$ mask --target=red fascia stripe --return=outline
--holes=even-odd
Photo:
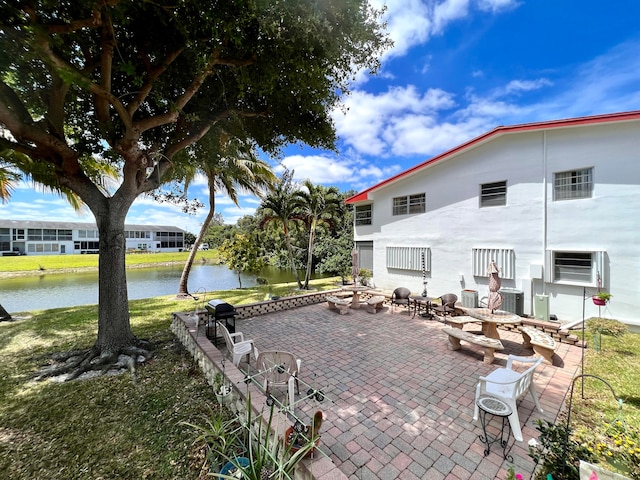
[[[603,123],[636,120],[640,119],[640,110],[634,111],[573,118],[567,119],[521,124],[510,126],[499,126],[471,140],[404,171],[350,197],[345,200],[345,204],[353,204],[369,200],[368,193],[380,188],[427,166],[447,158],[457,153],[489,140],[495,136],[511,133],[515,133],[528,131],[570,127]]]

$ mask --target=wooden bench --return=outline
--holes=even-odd
[[[469,316],[463,315],[458,316],[447,316],[444,322],[455,328],[459,329],[463,329],[463,326],[468,323],[481,323],[479,320]]]
[[[328,303],[328,308],[334,310],[338,309],[341,315],[347,314],[349,310],[351,304],[351,300],[339,298],[331,295],[326,295],[325,299]]]
[[[531,326],[524,326],[520,327],[523,338],[523,346],[533,349],[536,354],[544,359],[543,361],[548,364],[552,364],[552,358],[557,345],[556,341],[548,334]]]
[[[367,310],[370,313],[376,313],[379,309],[383,308],[383,305],[385,298],[384,296],[373,296],[366,300]]]
[[[446,327],[441,330],[448,335],[450,344],[449,347],[450,350],[459,350],[461,347],[460,340],[463,340],[469,343],[482,347],[484,354],[484,363],[491,364],[494,359],[494,354],[496,350],[503,350],[504,348],[500,340],[489,338],[483,335],[477,335],[459,328],[452,328]]]

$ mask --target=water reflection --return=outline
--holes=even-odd
[[[18,277],[7,279],[0,279],[0,304],[10,313],[98,303],[98,272],[66,274],[46,274],[38,276]],[[132,269],[127,271],[128,299],[139,299],[176,294],[182,270],[182,265]],[[189,292],[233,289],[239,287],[237,274],[223,265],[194,265],[190,273],[188,286]],[[269,268],[261,272],[259,276],[266,278],[270,284],[295,281],[291,272]],[[257,285],[257,275],[241,274],[243,288]]]

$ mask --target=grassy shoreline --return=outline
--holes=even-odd
[[[45,255],[39,256],[33,255],[10,257],[0,257],[0,278],[6,278],[35,275],[79,272],[80,271],[90,271],[98,269],[98,255],[87,255],[73,254],[71,255]],[[126,261],[127,268],[140,268],[164,265],[184,264],[188,258],[189,252],[173,252],[169,253],[126,254]],[[199,251],[194,261],[208,263],[221,263],[216,250],[209,251]]]

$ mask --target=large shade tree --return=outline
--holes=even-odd
[[[246,136],[265,152],[277,152],[286,143],[301,142],[329,149],[335,141],[330,114],[358,69],[377,67],[377,59],[386,42],[378,16],[364,0],[301,0],[286,2],[267,0],[210,1],[188,0],[125,1],[121,0],[32,0],[23,2],[4,2],[0,19],[0,151],[15,151],[32,159],[30,166],[15,167],[49,171],[50,185],[76,194],[88,207],[95,217],[100,239],[98,329],[95,345],[74,366],[74,374],[114,361],[118,354],[146,354],[130,327],[126,278],[124,223],[130,207],[139,196],[154,191],[171,176],[170,171],[183,160],[176,155],[205,136],[212,127],[222,121],[241,120]],[[119,168],[119,182],[107,192],[96,183],[94,165],[98,158]]]

